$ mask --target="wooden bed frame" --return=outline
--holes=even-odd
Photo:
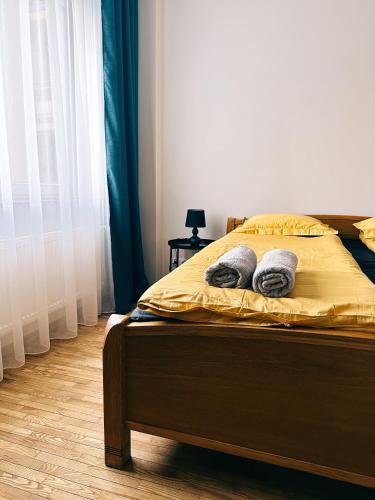
[[[109,467],[123,468],[130,457],[130,431],[134,430],[278,465],[297,469],[370,487],[375,487],[375,334],[337,329],[250,327],[170,321],[140,323],[130,322],[128,316],[112,315],[108,323],[103,355],[104,390],[105,460]],[[318,219],[338,229],[340,235],[346,238],[358,238],[358,232],[351,224],[366,217],[314,215]],[[228,231],[243,223],[244,219],[228,218]]]

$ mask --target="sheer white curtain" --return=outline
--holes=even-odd
[[[39,353],[49,350],[50,338],[68,338],[77,335],[77,324],[94,325],[100,312],[113,310],[113,298],[109,235],[109,215],[106,183],[101,31],[101,0],[0,0],[0,381],[3,368],[21,366],[27,353]]]

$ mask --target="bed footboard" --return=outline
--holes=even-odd
[[[122,468],[130,456],[130,430],[136,430],[283,466],[302,470],[375,488],[375,336],[367,333],[326,330],[255,328],[175,322],[129,323],[126,317],[111,318],[104,349],[104,404],[106,465]]]
[[[105,462],[107,466],[120,469],[123,468],[130,458],[130,431],[127,427],[126,423],[125,402],[125,340],[124,329],[129,322],[129,317],[120,315],[112,315],[108,322],[105,333],[106,337],[103,352],[103,379],[104,401],[104,428],[105,450]]]

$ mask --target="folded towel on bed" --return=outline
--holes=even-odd
[[[250,248],[246,246],[238,246],[224,254],[212,265],[205,270],[205,280],[210,285],[223,288],[245,288],[250,285],[252,276],[256,267],[257,260],[255,252]]]
[[[275,298],[284,297],[294,288],[295,282],[295,273],[298,260],[296,255],[291,251],[280,249],[276,249],[265,253],[261,261],[258,265],[254,273],[252,281],[254,291],[259,293],[267,297]]]

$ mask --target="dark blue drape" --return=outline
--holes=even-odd
[[[144,269],[140,223],[138,191],[138,0],[102,0],[103,57],[104,77],[105,123],[108,187],[109,193],[113,275],[116,312],[123,313],[129,311],[147,286]]]

